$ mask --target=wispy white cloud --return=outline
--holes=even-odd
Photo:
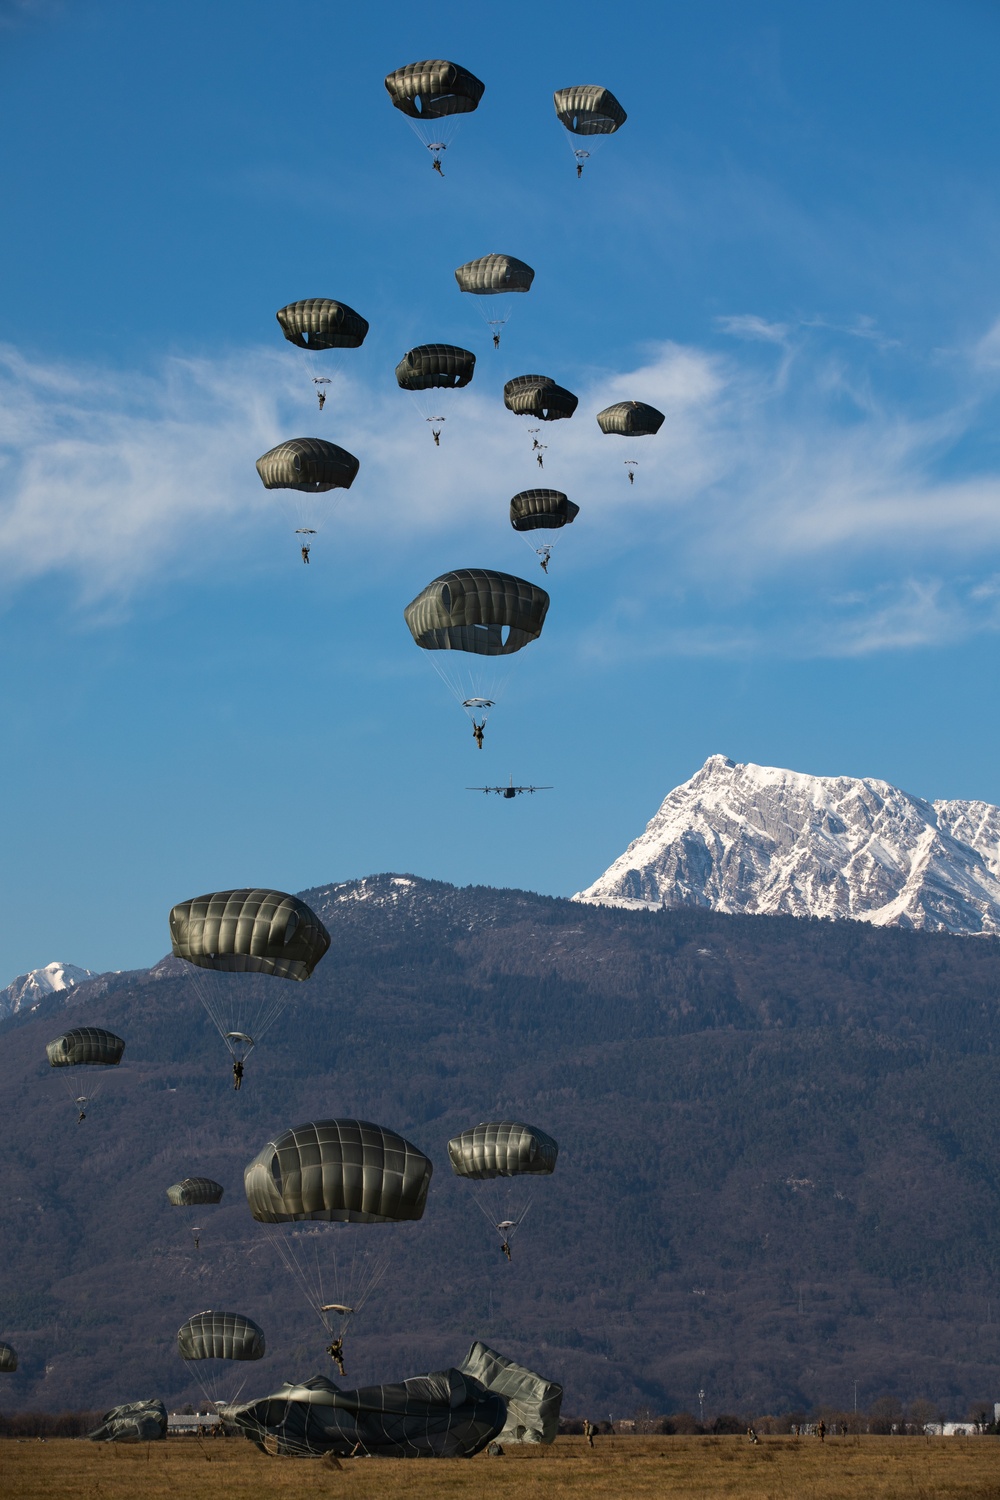
[[[846,654],[916,645],[997,627],[996,577],[1000,569],[1000,474],[955,457],[980,423],[995,381],[981,366],[994,331],[971,353],[936,413],[914,412],[879,397],[841,355],[799,348],[790,364],[785,349],[776,364],[673,344],[656,345],[639,369],[598,377],[583,390],[576,418],[545,427],[544,471],[533,464],[527,419],[514,418],[483,381],[454,396],[439,450],[408,393],[353,379],[347,359],[323,415],[317,412],[310,375],[296,351],[251,349],[222,361],[170,359],[155,373],[133,374],[40,362],[9,348],[0,351],[0,575],[10,591],[52,572],[68,577],[88,605],[126,598],[148,584],[214,566],[224,552],[261,556],[282,501],[259,484],[253,459],[285,436],[326,435],[357,454],[363,467],[350,493],[329,498],[337,527],[360,545],[399,551],[447,537],[442,566],[455,566],[474,544],[482,555],[504,530],[510,495],[539,484],[562,488],[582,505],[581,516],[563,553],[577,574],[603,570],[605,610],[602,654],[616,641],[654,653],[777,650]],[[593,418],[602,405],[631,397],[652,403],[667,415],[658,437],[630,441],[604,436]],[[639,459],[635,485],[629,486],[623,460]],[[750,335],[778,347],[778,336]]]
[[[736,338],[751,341],[760,341],[781,344],[785,343],[791,330],[791,326],[784,323],[771,322],[757,315],[751,314],[719,316],[715,319],[716,325],[720,330]]]

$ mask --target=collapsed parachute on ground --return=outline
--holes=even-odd
[[[500,1444],[551,1444],[556,1439],[563,1394],[563,1385],[549,1381],[499,1354],[478,1340],[459,1367],[463,1374],[470,1376],[491,1391],[503,1397],[507,1408],[506,1420],[500,1436]]]
[[[256,461],[256,468],[266,489],[284,489],[321,493],[337,488],[350,489],[360,468],[360,461],[346,450],[333,443],[317,438],[297,438],[283,442],[267,452]]]
[[[441,155],[452,142],[461,117],[477,108],[485,89],[483,82],[466,69],[450,61],[439,59],[411,63],[398,68],[385,77],[385,85],[394,106],[404,114],[421,143],[432,153],[434,169],[443,177]]]
[[[344,1457],[357,1453],[386,1457],[471,1457],[500,1435],[512,1442],[551,1442],[556,1432],[562,1388],[505,1359],[481,1343],[474,1343],[463,1365],[397,1383],[344,1391],[320,1375],[297,1385],[287,1383],[271,1396],[225,1410],[225,1418],[271,1455],[308,1457],[330,1453]]]
[[[598,413],[596,419],[604,434],[634,437],[657,434],[665,419],[665,415],[653,407],[642,402],[624,401],[613,405]]]
[[[220,1203],[224,1192],[223,1186],[208,1177],[185,1178],[167,1189],[167,1197],[172,1206],[199,1206]]]
[[[433,1166],[424,1153],[393,1131],[369,1122],[353,1119],[330,1119],[310,1122],[286,1130],[269,1142],[245,1168],[244,1181],[247,1199],[254,1219],[266,1223],[314,1220],[372,1224],[419,1220],[423,1214]]]
[[[369,322],[347,305],[329,298],[309,298],[293,302],[278,310],[276,316],[285,338],[300,348],[312,350],[355,349],[361,347],[369,330]]]
[[[468,386],[473,377],[476,360],[475,354],[458,346],[443,344],[430,344],[416,347],[407,352],[396,367],[395,372],[398,385],[407,391],[423,391],[431,389],[450,389]]]
[[[82,1065],[115,1066],[120,1063],[126,1045],[125,1041],[110,1031],[95,1027],[84,1027],[70,1030],[46,1045],[47,1058],[52,1067],[68,1067]]]
[[[539,529],[559,529],[573,522],[579,513],[579,507],[562,492],[549,489],[531,489],[517,493],[510,502],[510,519],[512,527],[518,532],[527,532]]]
[[[536,1127],[517,1121],[487,1121],[467,1130],[448,1141],[449,1160],[456,1175],[477,1179],[484,1179],[525,1174],[551,1174],[555,1168],[559,1146],[554,1139]]]
[[[389,73],[384,81],[394,107],[413,119],[437,119],[475,111],[485,91],[485,84],[460,65],[446,60],[438,59],[406,64]]]
[[[284,981],[306,982],[330,946],[330,937],[317,915],[297,897],[270,888],[245,888],[209,893],[174,905],[169,920],[173,954],[193,966],[192,978],[201,1001],[235,1059],[243,1061],[288,1004],[290,993]]]
[[[12,1373],[16,1371],[18,1367],[18,1357],[16,1352],[12,1346],[6,1343],[0,1342],[0,1373]]]
[[[261,1359],[265,1353],[265,1333],[255,1321],[241,1314],[208,1310],[193,1316],[182,1325],[177,1334],[178,1353],[186,1361],[212,1360],[245,1361]]]
[[[132,1442],[148,1442],[166,1438],[168,1423],[166,1408],[160,1400],[151,1399],[121,1405],[104,1414],[101,1425],[87,1436],[91,1441]]]
[[[596,136],[613,134],[626,122],[627,114],[613,94],[605,87],[594,85],[575,85],[556,90],[553,95],[555,111],[560,121],[571,134],[582,136]]]
[[[504,405],[516,415],[527,415],[543,421],[553,421],[572,417],[578,405],[578,397],[546,376],[530,374],[512,378],[504,385]]]

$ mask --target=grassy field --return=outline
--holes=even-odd
[[[509,1450],[503,1459],[482,1455],[471,1461],[403,1461],[355,1459],[335,1467],[322,1460],[269,1459],[244,1440],[204,1441],[183,1438],[136,1448],[93,1444],[80,1440],[0,1440],[0,1494],[7,1500],[147,1500],[179,1496],[189,1500],[311,1500],[319,1493],[359,1500],[504,1500],[668,1496],[673,1500],[848,1500],[945,1500],[1000,1500],[1000,1439],[833,1438],[821,1445],[816,1439],[764,1438],[755,1448],[739,1437],[599,1438],[592,1452],[579,1437],[564,1437],[549,1449]]]

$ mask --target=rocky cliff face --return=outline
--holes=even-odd
[[[873,778],[817,777],[776,768],[739,763],[714,754],[691,780],[670,792],[644,832],[600,878],[574,898],[579,901],[642,907],[703,907],[722,912],[840,918],[963,934],[1000,934],[1000,809],[984,802],[926,801]]]
[[[16,978],[0,992],[0,1020],[21,1011],[35,1009],[41,1001],[61,992],[68,992],[79,984],[92,978],[92,971],[70,964],[54,962]]]

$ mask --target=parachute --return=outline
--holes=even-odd
[[[476,1183],[476,1203],[499,1235],[508,1257],[510,1241],[531,1207],[531,1192],[521,1179],[554,1173],[558,1152],[558,1142],[538,1128],[518,1121],[484,1121],[448,1141],[448,1152],[453,1172]]]
[[[512,309],[511,295],[529,291],[535,274],[531,267],[514,257],[494,252],[469,262],[457,268],[454,274],[461,291],[480,297],[493,297],[500,300],[490,304],[478,304],[482,315],[492,333],[495,347],[499,347],[500,331],[509,319]]]
[[[518,415],[527,415],[543,421],[553,421],[572,417],[578,405],[578,398],[572,393],[558,385],[550,377],[530,374],[512,378],[504,385],[504,403],[508,410]]]
[[[265,488],[292,491],[287,504],[296,523],[296,534],[307,537],[315,534],[328,507],[315,499],[317,495],[336,489],[350,489],[361,465],[356,457],[337,445],[319,438],[297,438],[283,442],[267,452],[256,461],[256,467]]]
[[[99,1027],[83,1027],[70,1030],[47,1044],[46,1053],[49,1064],[54,1068],[99,1067],[113,1067],[120,1063],[126,1044],[124,1040],[111,1032]],[[90,1085],[86,1094],[80,1091],[79,1078],[74,1074],[62,1074],[64,1085],[69,1098],[78,1111],[78,1123],[85,1120],[88,1107],[102,1090],[104,1078]]]
[[[513,1362],[477,1340],[459,1367],[463,1374],[471,1376],[488,1389],[502,1396],[507,1406],[506,1422],[499,1438],[500,1444],[552,1444],[557,1436],[563,1392],[563,1387]]]
[[[244,888],[211,893],[179,903],[172,908],[169,920],[173,953],[194,967],[193,977],[199,997],[235,1060],[242,1063],[284,1009],[290,997],[283,981],[306,981],[329,947],[330,937],[317,915],[297,897],[268,888]]]
[[[0,1373],[14,1373],[18,1367],[18,1355],[10,1344],[0,1342]]]
[[[588,137],[593,147],[599,138],[614,134],[626,121],[627,115],[617,99],[609,90],[597,85],[578,85],[556,90],[552,96],[557,116],[571,136]],[[570,140],[570,147],[576,161],[578,177],[582,175],[583,165],[592,152],[576,145]]]
[[[473,353],[460,347],[446,344],[430,344],[416,347],[407,352],[397,366],[395,372],[397,383],[401,389],[416,393],[417,403],[424,420],[432,425],[435,443],[439,442],[441,425],[446,419],[447,412],[441,409],[450,405],[450,398],[443,397],[442,393],[465,387],[471,382],[474,373],[476,357]]]
[[[264,1231],[333,1343],[327,1349],[343,1372],[343,1336],[385,1277],[391,1257],[392,1241],[361,1239],[355,1226],[417,1221],[423,1216],[433,1166],[425,1154],[391,1129],[358,1119],[336,1118],[310,1122],[290,1128],[267,1143],[244,1171],[244,1186],[253,1218],[268,1227]],[[273,1227],[308,1221],[326,1226],[305,1231]]]
[[[265,1334],[257,1323],[242,1314],[227,1312],[205,1311],[190,1318],[177,1331],[177,1347],[181,1358],[193,1365],[195,1375],[207,1399],[216,1409],[236,1402],[245,1382],[246,1374],[229,1369],[230,1362],[258,1361],[265,1355]]]
[[[167,1188],[167,1197],[171,1205],[184,1207],[199,1206],[220,1203],[225,1189],[220,1184],[206,1177],[189,1178]]]
[[[278,310],[276,316],[285,338],[300,348],[314,350],[357,349],[362,345],[369,330],[369,322],[347,305],[328,298],[308,298],[291,303]]]
[[[419,140],[432,155],[434,168],[442,177],[441,156],[452,142],[460,117],[477,109],[485,89],[483,82],[458,64],[439,58],[407,64],[388,74],[384,82],[394,107],[404,113]]]
[[[149,1399],[118,1406],[105,1413],[98,1428],[87,1434],[89,1440],[130,1443],[147,1442],[166,1439],[168,1427],[168,1419],[166,1409],[160,1400]]]
[[[404,618],[417,645],[431,653],[431,661],[450,690],[476,724],[478,715],[484,724],[490,708],[494,706],[509,673],[509,663],[495,660],[513,655],[540,635],[550,601],[547,592],[513,575],[482,569],[461,569],[442,575],[433,581],[404,609]]]
[[[619,435],[631,438],[657,434],[665,419],[664,414],[653,407],[642,402],[624,401],[613,405],[599,412],[596,419],[603,433],[610,435]],[[633,459],[624,460],[630,484],[634,482],[637,461]]]
[[[515,495],[510,502],[510,519],[512,527],[520,533],[532,533],[538,530],[558,530],[571,523],[579,513],[579,506],[570,501],[563,492],[550,489],[530,489]],[[543,569],[547,572],[554,541],[537,545],[534,537],[525,534],[524,539],[529,548],[539,556]]]

